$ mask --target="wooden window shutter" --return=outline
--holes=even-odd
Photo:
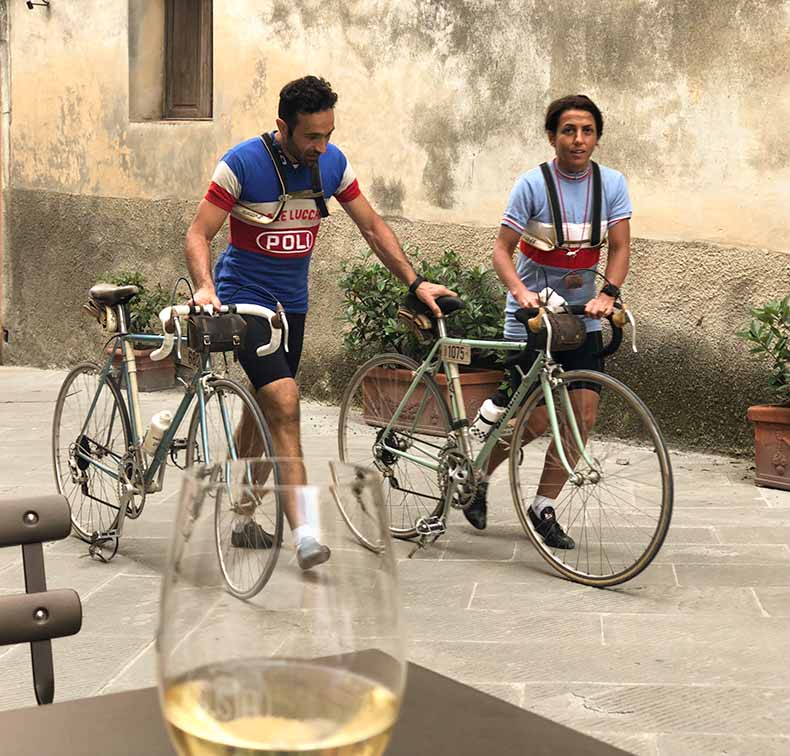
[[[208,118],[212,116],[213,68],[212,47],[212,0],[167,0],[165,16],[165,75],[166,79],[164,117],[177,119]]]

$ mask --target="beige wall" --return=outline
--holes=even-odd
[[[366,187],[409,219],[496,225],[514,177],[549,154],[540,123],[545,103],[556,95],[583,90],[599,102],[608,118],[598,158],[628,175],[635,207],[634,233],[652,238],[695,239],[785,249],[790,187],[790,152],[784,132],[790,115],[790,68],[780,51],[790,46],[790,3],[779,0],[581,0],[562,10],[544,2],[451,2],[311,0],[292,2],[245,0],[215,4],[215,116],[213,124],[129,124],[129,81],[149,71],[160,41],[151,24],[161,14],[162,0],[106,0],[100,4],[56,3],[48,12],[28,11],[21,2],[12,7],[14,78],[12,107],[16,124],[12,140],[14,185],[104,196],[163,197],[199,196],[216,159],[229,145],[271,125],[279,86],[289,78],[311,70],[328,76],[339,92],[337,141],[348,151]],[[133,65],[129,70],[128,9],[132,9]]]
[[[762,375],[732,336],[749,306],[790,291],[790,257],[785,235],[790,219],[790,147],[784,133],[790,116],[790,69],[781,52],[790,44],[790,2],[779,0],[582,0],[566,4],[524,1],[306,0],[216,0],[214,19],[214,119],[206,122],[139,121],[156,114],[161,38],[155,33],[164,0],[110,0],[88,4],[61,1],[29,12],[21,2],[10,5],[12,67],[9,213],[15,223],[5,260],[6,318],[13,335],[6,359],[39,363],[65,362],[82,349],[65,319],[59,336],[35,314],[31,281],[74,304],[97,272],[129,261],[169,282],[181,267],[180,239],[219,156],[232,144],[273,125],[278,90],[286,80],[310,72],[325,75],[339,92],[336,139],[354,164],[364,190],[404,237],[434,249],[460,247],[470,261],[488,261],[493,235],[515,176],[550,155],[541,125],[545,106],[554,96],[581,91],[593,97],[603,108],[607,124],[597,158],[627,175],[634,205],[634,261],[626,292],[639,305],[640,333],[651,349],[632,379],[647,387],[654,402],[678,405],[664,389],[682,366],[728,406],[723,425],[711,415],[700,443],[715,445],[718,432],[742,445],[749,431],[745,423],[731,431],[747,401],[762,393]],[[321,235],[313,266],[315,312],[336,313],[338,263],[363,247],[350,224],[335,216]],[[318,339],[342,362],[337,325],[315,317],[308,346]],[[694,419],[687,416],[674,436],[694,440]],[[305,374],[323,380],[307,349]],[[56,338],[72,347],[62,352],[50,348]]]

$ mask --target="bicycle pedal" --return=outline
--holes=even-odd
[[[427,537],[434,536],[434,540],[446,532],[446,526],[443,518],[432,516],[420,518],[415,524],[415,528],[418,534],[423,537]]]
[[[119,544],[119,538],[115,535],[100,534],[94,531],[88,546],[88,555],[92,558],[105,563],[109,563],[114,558],[117,553]]]

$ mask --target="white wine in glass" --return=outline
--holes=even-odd
[[[157,643],[162,711],[176,749],[183,756],[309,755],[322,756],[379,756],[385,750],[398,715],[406,676],[395,566],[378,482],[366,469],[334,463],[331,482],[309,486],[288,484],[291,460],[241,461],[187,471],[163,594]],[[328,561],[307,570],[300,569],[290,545],[271,542],[269,548],[280,549],[274,570],[256,595],[241,599],[230,587],[217,557],[223,536],[217,523],[256,521],[249,507],[263,507],[270,514],[277,505],[283,508],[287,520],[293,527],[308,527],[310,535],[332,552]],[[353,535],[337,509],[338,502],[367,526],[367,548]]]

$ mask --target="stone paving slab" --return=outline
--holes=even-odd
[[[582,682],[600,682],[624,684],[640,684],[648,680],[657,685],[690,685],[700,680],[714,686],[775,687],[790,688],[790,675],[784,650],[763,646],[742,647],[735,657],[733,645],[728,642],[710,644],[686,643],[670,646],[648,638],[603,646],[599,637],[562,644],[562,654],[554,653],[555,643],[534,641],[525,637],[521,642],[501,642],[435,641],[412,644],[412,659],[417,662],[445,670],[445,674],[465,682],[564,682],[570,685]],[[551,662],[540,663],[543,658]]]
[[[751,735],[731,735],[705,734],[701,737],[695,733],[680,735],[658,735],[657,740],[658,756],[698,756],[702,753],[717,756],[786,756],[790,751],[790,737],[782,737]]]
[[[790,586],[784,587],[759,587],[754,589],[755,596],[764,612],[769,616],[775,617],[790,618]]]
[[[774,564],[764,564],[757,562],[749,565],[739,564],[735,565],[722,563],[718,564],[712,563],[689,565],[680,564],[674,565],[678,578],[679,585],[714,586],[783,586],[790,585],[790,565]]]
[[[781,754],[790,753],[790,673],[786,663],[790,633],[790,493],[753,487],[750,461],[672,451],[676,496],[672,527],[657,560],[635,580],[615,589],[593,590],[559,578],[525,538],[511,501],[507,471],[502,467],[491,480],[488,530],[473,530],[458,511],[452,513],[447,535],[409,560],[411,544],[395,543],[411,659],[637,754]],[[54,642],[57,700],[148,686],[155,681],[154,631],[161,574],[164,570],[181,473],[169,468],[165,493],[150,497],[140,520],[128,521],[118,556],[108,566],[89,560],[85,544],[73,538],[45,547],[50,587],[76,587],[83,599],[85,618],[81,634]],[[64,372],[0,367],[0,495],[36,495],[53,492],[49,442],[52,409]],[[327,479],[326,460],[336,457],[337,408],[305,403],[302,416],[305,450],[314,480]],[[28,649],[0,649],[0,709],[33,704]],[[23,590],[20,550],[0,550],[0,593]],[[143,416],[177,405],[180,397],[176,391],[143,395]],[[184,630],[210,618],[197,612],[183,620]]]
[[[711,615],[718,617],[725,615],[740,619],[743,615],[758,617],[764,615],[754,590],[747,587],[685,587],[649,586],[635,587],[630,585],[616,589],[590,591],[583,588],[563,590],[561,605],[563,611],[602,613],[616,615],[638,614],[649,618],[656,614],[668,614],[674,616],[674,621],[683,623],[684,618]],[[531,582],[503,582],[478,582],[469,606],[475,609],[505,612],[533,608],[540,602],[544,603],[553,598],[556,602],[557,590],[551,585],[538,586]]]
[[[687,617],[679,624],[677,614],[651,615],[603,614],[602,619],[602,636],[605,645],[630,642],[633,638],[648,637],[652,643],[674,644],[687,642],[712,643],[727,643],[733,638],[734,628],[729,622],[723,623],[720,615],[710,614]],[[777,617],[738,617],[738,634],[747,637],[760,638],[760,644],[770,646],[790,654],[790,637],[787,620]]]

